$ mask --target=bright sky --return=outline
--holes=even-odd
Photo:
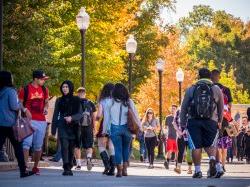
[[[171,23],[173,24],[177,22],[180,17],[187,16],[188,12],[192,11],[193,6],[202,4],[205,5],[209,5],[212,9],[217,10],[224,10],[228,13],[232,14],[236,17],[240,17],[244,22],[249,21],[250,21],[250,0],[175,0],[177,1],[175,5],[176,7],[176,13],[165,9],[162,12],[162,17],[166,23]]]

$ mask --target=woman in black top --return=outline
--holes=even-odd
[[[62,83],[62,84],[60,88],[62,95],[61,97],[57,99],[55,107],[55,109],[53,117],[52,125],[57,127],[58,129],[58,136],[60,139],[62,155],[64,173],[63,171],[62,175],[70,175],[72,176],[73,174],[71,170],[73,166],[73,160],[75,144],[79,137],[79,123],[82,117],[82,110],[80,102],[80,98],[76,96],[73,96],[74,90],[74,86],[72,82],[68,80],[67,80]],[[54,130],[51,134],[55,135],[56,131]]]

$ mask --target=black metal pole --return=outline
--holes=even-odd
[[[178,82],[179,84],[179,107],[181,104],[182,96],[181,91],[182,93],[182,89],[181,85],[182,87],[182,82]]]
[[[160,131],[159,138],[160,140],[158,148],[158,154],[157,158],[162,159],[164,159],[163,150],[163,134],[162,119],[162,71],[158,71],[159,73],[159,117],[160,127]]]
[[[3,68],[3,0],[0,0],[0,69],[2,72]]]
[[[86,31],[85,29],[81,29],[80,31],[81,35],[81,49],[82,53],[81,66],[81,78],[82,76],[81,83],[82,87],[86,88],[85,87],[86,76],[85,61],[85,35]]]
[[[129,92],[131,95],[132,87],[132,62],[133,54],[131,53],[129,53]]]

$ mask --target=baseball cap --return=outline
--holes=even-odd
[[[77,90],[77,92],[86,92],[85,88],[83,87],[79,87]]]
[[[37,70],[33,71],[33,80],[35,78],[40,79],[44,79],[45,80],[49,79],[48,75],[47,77],[46,74],[41,70]]]

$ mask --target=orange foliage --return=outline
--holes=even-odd
[[[179,95],[178,83],[176,79],[176,73],[179,67],[183,69],[185,76],[184,81],[182,85],[182,97],[186,88],[192,84],[195,78],[195,72],[189,68],[190,59],[188,57],[186,49],[180,45],[180,35],[177,31],[176,33],[168,35],[169,43],[168,45],[162,52],[163,59],[165,60],[165,70],[163,73],[163,89],[162,87],[163,93],[163,116],[168,114],[171,104],[178,104]],[[151,67],[152,69],[152,76],[145,83],[141,85],[139,91],[135,96],[137,102],[137,106],[139,111],[142,115],[148,107],[153,108],[158,115],[159,111],[159,77],[155,67]]]

